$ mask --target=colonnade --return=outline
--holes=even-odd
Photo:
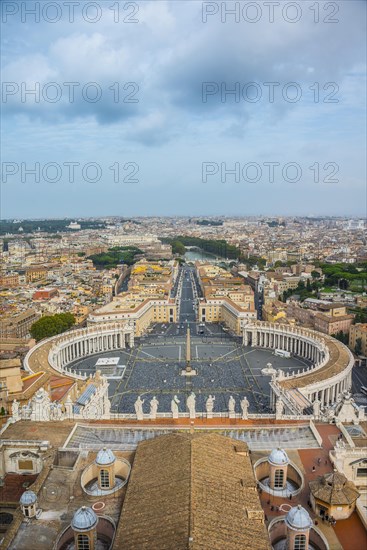
[[[313,363],[309,368],[297,373],[288,373],[278,377],[271,382],[272,390],[272,402],[274,406],[276,401],[282,395],[286,397],[286,401],[292,397],[290,391],[285,391],[282,387],[282,380],[293,381],[292,388],[295,389],[299,388],[299,392],[311,403],[319,401],[322,406],[329,406],[339,400],[344,391],[350,391],[352,384],[352,370],[354,363],[353,355],[345,345],[327,336],[303,328],[264,322],[255,322],[243,326],[243,344],[287,351],[297,356],[307,359]],[[339,356],[343,356],[343,360],[333,359],[339,361],[338,368],[333,369],[331,355],[328,345],[328,340],[332,341],[334,346],[339,346]],[[307,384],[301,382],[302,377],[308,376],[316,371],[320,371],[320,378]],[[322,371],[321,368],[327,365],[332,368]],[[295,404],[295,409],[300,407]],[[326,373],[332,373],[328,377]],[[290,387],[288,381],[286,387]]]
[[[51,366],[57,370],[62,369],[70,363],[77,360],[90,355],[104,352],[123,349],[134,346],[134,330],[129,326],[125,326],[117,323],[115,324],[107,324],[96,327],[90,327],[73,331],[56,339],[49,352],[49,362]]]
[[[337,380],[329,379],[326,386],[321,382],[313,388],[313,387],[306,388],[303,392],[308,399],[312,402],[316,401],[316,400],[320,401],[321,405],[330,405],[336,402],[341,394],[350,390],[352,386],[352,371],[350,368],[346,373],[339,377],[341,379]],[[318,388],[322,385],[321,389]]]
[[[255,347],[259,347],[284,350],[311,361],[317,366],[321,366],[327,356],[327,348],[321,341],[317,341],[309,335],[308,331],[303,331],[300,329],[267,323],[255,323],[243,326],[243,344],[246,346],[251,345]]]

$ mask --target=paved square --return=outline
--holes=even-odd
[[[199,334],[196,323],[190,323],[191,331],[191,365],[198,375],[191,377],[182,376],[181,372],[185,367],[186,325],[157,325],[149,335],[136,340],[135,347],[131,349],[111,352],[91,356],[73,364],[72,367],[79,372],[94,373],[97,358],[120,357],[119,365],[127,365],[122,380],[110,380],[109,392],[112,404],[112,412],[134,413],[134,404],[139,394],[145,400],[143,408],[145,414],[149,412],[149,402],[155,395],[159,402],[158,412],[170,412],[170,402],[174,395],[178,395],[180,412],[186,412],[186,398],[193,391],[196,395],[196,411],[205,411],[205,402],[210,394],[215,396],[214,412],[224,412],[228,410],[228,401],[231,394],[236,399],[236,412],[240,413],[240,400],[246,395],[250,404],[249,411],[253,413],[260,412],[270,412],[269,405],[270,389],[269,384],[270,376],[262,375],[261,371],[270,361],[274,368],[286,371],[296,371],[308,365],[304,360],[296,357],[286,358],[275,356],[271,350],[243,347],[238,337],[232,337],[217,325],[206,325],[204,336]]]

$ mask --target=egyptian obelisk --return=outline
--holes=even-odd
[[[191,346],[190,333],[190,329],[188,326],[187,330],[186,341],[186,372],[188,373],[192,371],[191,366]]]
[[[186,339],[186,367],[185,369],[181,371],[181,375],[186,376],[192,376],[196,375],[196,370],[192,369],[191,364],[191,342],[190,329],[188,326],[187,330]]]

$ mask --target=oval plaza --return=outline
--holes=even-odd
[[[157,327],[146,337],[135,339],[132,326],[127,323],[106,323],[73,331],[40,344],[31,350],[26,359],[26,366],[34,372],[45,358],[49,369],[76,379],[86,379],[98,369],[108,375],[110,386],[109,397],[116,406],[116,412],[133,413],[132,399],[142,393],[150,397],[153,391],[160,394],[165,408],[157,412],[168,413],[170,397],[177,393],[183,397],[189,390],[197,393],[205,414],[204,401],[212,393],[217,394],[220,410],[216,405],[216,412],[226,413],[226,401],[232,391],[239,398],[246,394],[252,404],[250,412],[258,412],[255,405],[269,403],[269,412],[275,412],[276,401],[281,401],[287,414],[301,414],[317,401],[322,406],[333,405],[343,393],[351,388],[351,376],[353,364],[353,356],[346,346],[332,338],[309,330],[256,321],[245,324],[242,329],[242,338],[229,335],[218,328],[209,327],[205,335],[197,334],[190,337],[190,360],[196,371],[196,376],[182,378],[180,374],[187,361],[187,330]],[[275,350],[289,351],[290,357],[280,357],[274,354]],[[270,363],[270,375],[260,372]],[[113,398],[120,391],[124,399]],[[130,407],[124,408],[124,402],[129,403]]]

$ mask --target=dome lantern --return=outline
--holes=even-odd
[[[71,525],[74,531],[82,532],[86,531],[90,531],[91,529],[95,528],[98,522],[98,518],[94,511],[90,507],[83,506],[77,510],[74,515],[72,521]]]
[[[105,447],[99,451],[95,460],[96,464],[100,466],[104,466],[112,464],[115,462],[116,458],[114,454],[111,449]]]
[[[288,465],[289,461],[288,455],[287,454],[283,449],[279,448],[272,450],[268,458],[269,462],[273,464],[273,465],[280,466]]]
[[[300,505],[299,505],[290,509],[285,518],[285,523],[287,527],[287,549],[292,550],[296,550],[300,548],[307,550],[309,549],[309,541],[310,531],[313,524],[309,513]]]

